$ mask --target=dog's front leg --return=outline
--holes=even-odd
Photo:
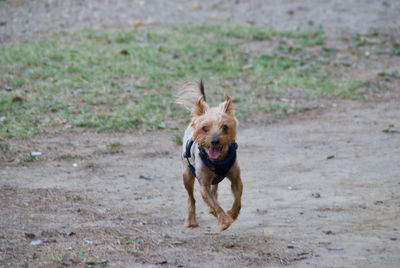
[[[218,184],[214,185],[211,185],[211,193],[215,201],[218,202]],[[217,215],[215,211],[210,207],[209,209],[209,213],[216,217],[217,217]]]
[[[195,205],[195,201],[193,193],[194,187],[194,182],[195,178],[194,177],[190,171],[189,168],[186,168],[183,174],[183,182],[188,194],[188,215],[185,221],[184,226],[187,227],[191,227],[193,228],[198,226],[198,223],[196,219]]]
[[[237,162],[231,169],[228,175],[228,178],[231,182],[231,190],[234,197],[234,201],[232,207],[227,213],[235,220],[236,220],[240,212],[241,208],[241,199],[243,188],[243,186],[240,174],[240,169],[238,165],[237,166]]]
[[[221,231],[225,230],[226,229],[232,224],[233,220],[230,216],[225,213],[225,212],[214,198],[211,192],[210,185],[208,184],[203,184],[200,180],[200,191],[203,198],[203,199],[210,208],[215,211],[216,214],[218,219],[218,223]]]

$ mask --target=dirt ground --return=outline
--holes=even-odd
[[[276,124],[268,125],[241,123],[238,134],[238,156],[244,184],[242,214],[229,229],[221,233],[213,216],[209,215],[196,186],[197,211],[200,228],[186,230],[183,225],[187,207],[186,196],[181,177],[180,147],[171,140],[185,129],[151,132],[137,131],[126,133],[99,133],[83,129],[74,132],[50,130],[48,134],[22,140],[6,140],[13,150],[24,152],[41,152],[38,162],[21,164],[17,161],[0,163],[0,267],[88,266],[106,264],[113,267],[147,267],[156,266],[179,267],[258,267],[287,265],[305,267],[398,267],[400,260],[400,134],[382,132],[388,128],[400,131],[400,90],[395,82],[384,98],[367,101],[333,100],[311,111],[294,115]],[[6,23],[0,27],[0,41],[13,42],[89,27],[112,30],[133,26],[139,20],[151,27],[164,27],[168,25],[187,23],[221,23],[227,19],[239,23],[271,24],[280,30],[304,25],[311,19],[323,25],[328,39],[332,40],[343,34],[377,31],[387,33],[399,39],[400,21],[400,1],[278,1],[181,1],[21,1],[0,1],[0,20]],[[362,77],[382,71],[400,71],[399,59],[389,58],[375,66],[364,66]],[[228,208],[232,201],[229,183],[223,180],[220,189],[220,200],[223,207]],[[121,145],[111,147],[117,140]]]

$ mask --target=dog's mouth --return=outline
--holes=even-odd
[[[208,148],[208,155],[210,159],[216,159],[220,156],[222,149],[222,147],[218,147],[210,146],[212,147]]]

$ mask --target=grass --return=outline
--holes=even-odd
[[[95,260],[93,261],[86,261],[85,264],[91,266],[96,265],[100,265],[105,266],[109,264],[109,261],[107,260],[99,261]]]
[[[107,145],[111,148],[116,148],[121,146],[121,142],[119,141],[114,141],[112,142],[111,142]]]
[[[303,98],[335,97],[360,98],[359,81],[342,81],[338,75],[327,67],[321,57],[329,57],[337,51],[324,47],[324,33],[321,27],[310,24],[309,28],[280,32],[271,27],[214,25],[175,27],[156,32],[151,31],[127,30],[111,34],[88,29],[57,39],[42,39],[0,47],[0,84],[5,90],[0,90],[0,136],[21,138],[44,132],[48,127],[61,126],[93,128],[103,131],[123,131],[130,128],[143,127],[151,129],[169,128],[169,123],[188,116],[184,110],[173,104],[175,90],[180,81],[190,78],[204,77],[209,98],[216,103],[222,100],[222,90],[232,95],[237,106],[239,119],[244,120],[251,115],[260,113],[281,114],[296,108],[279,101],[280,98],[292,98],[295,92],[300,92]],[[252,42],[269,42],[263,46],[275,48],[268,51],[261,46],[260,52],[248,52],[245,47]],[[313,47],[318,48],[317,52],[309,52]]]
[[[30,155],[25,157],[20,160],[23,162],[34,162],[38,161],[37,157],[31,154]]]
[[[172,140],[175,144],[179,146],[183,144],[183,136],[178,134],[177,134],[172,138]]]

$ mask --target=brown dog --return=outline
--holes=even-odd
[[[228,228],[239,215],[241,207],[241,197],[243,187],[240,174],[240,169],[236,159],[236,135],[237,121],[231,98],[225,94],[226,101],[211,109],[205,101],[204,87],[202,80],[198,83],[193,83],[184,85],[176,102],[190,109],[193,116],[192,120],[185,132],[183,140],[183,154],[185,167],[183,173],[183,179],[184,185],[188,193],[188,214],[184,226],[187,227],[197,227],[198,223],[196,219],[195,206],[195,200],[193,194],[195,176],[199,180],[201,195],[206,204],[210,207],[210,213],[217,217],[220,230],[222,231]],[[221,207],[217,199],[218,183],[226,177],[231,181],[231,189],[234,197],[234,201],[231,209],[226,213]]]

